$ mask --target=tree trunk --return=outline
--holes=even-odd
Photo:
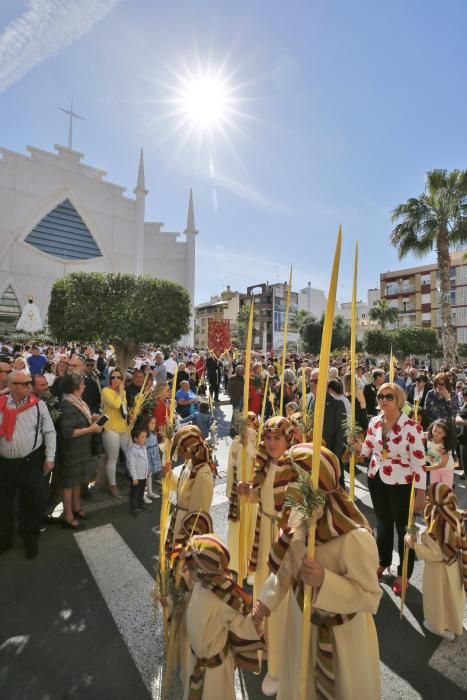
[[[440,297],[439,306],[441,315],[442,333],[443,363],[450,368],[455,364],[456,337],[451,318],[450,287],[450,261],[448,231],[445,229],[439,232],[437,239],[437,257],[440,276]]]
[[[130,366],[131,362],[136,355],[138,350],[138,347],[135,341],[130,339],[126,343],[122,343],[119,341],[113,341],[113,345],[115,349],[116,358],[118,367],[122,372],[124,377],[127,370]]]

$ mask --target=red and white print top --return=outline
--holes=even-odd
[[[402,414],[383,442],[383,429],[382,414],[372,418],[369,425],[365,441],[362,446],[361,456],[370,459],[368,478],[374,478],[379,470],[381,480],[385,483],[394,485],[411,484],[414,477],[417,489],[426,489],[425,453],[421,425]]]

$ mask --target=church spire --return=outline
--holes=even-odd
[[[192,190],[190,187],[189,208],[188,206],[187,225],[185,232],[197,234],[199,232],[196,230],[195,223],[194,211]]]
[[[144,162],[143,153],[143,148],[141,148],[140,153],[139,165],[138,170],[137,184],[134,192],[135,194],[139,191],[145,194],[149,193],[147,192],[145,184]]]

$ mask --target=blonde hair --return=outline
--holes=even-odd
[[[382,384],[378,389],[378,394],[384,389],[390,389],[394,394],[396,398],[398,408],[401,409],[403,408],[406,402],[406,394],[402,388],[398,384],[394,383],[387,382]]]

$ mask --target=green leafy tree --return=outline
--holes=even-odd
[[[302,333],[302,337],[305,351],[316,354],[320,352],[322,335],[324,322],[324,315],[318,320],[312,316],[304,326]],[[334,320],[331,344],[331,350],[348,348],[350,344],[350,325],[344,317],[337,315]]]
[[[394,337],[391,331],[376,329],[372,329],[365,332],[363,339],[363,344],[366,351],[367,352],[372,355],[386,354],[390,352],[391,345],[394,343]]]
[[[390,242],[397,248],[400,260],[410,253],[421,258],[435,249],[440,277],[440,306],[442,325],[442,340],[444,363],[451,367],[454,363],[456,342],[455,333],[451,319],[450,290],[450,248],[459,246],[467,241],[467,171],[451,171],[436,169],[427,173],[425,191],[417,198],[411,198],[394,209],[392,213],[392,222],[398,222],[391,233]]]
[[[437,351],[438,345],[438,339],[436,329],[428,328],[415,327],[413,328],[400,328],[394,331],[394,347],[396,352],[402,355],[419,354],[423,354],[428,353],[433,354]]]
[[[398,309],[390,306],[387,300],[383,298],[378,300],[370,310],[369,315],[370,320],[377,321],[384,331],[387,323],[393,323],[397,322],[399,314]]]
[[[57,280],[53,285],[48,314],[48,323],[53,334],[60,340],[87,342],[109,342],[115,347],[118,364],[123,369],[127,368],[140,343],[172,344],[188,332],[191,309],[189,293],[181,286],[175,283],[146,276],[136,276],[132,274],[113,274],[76,272]]]

